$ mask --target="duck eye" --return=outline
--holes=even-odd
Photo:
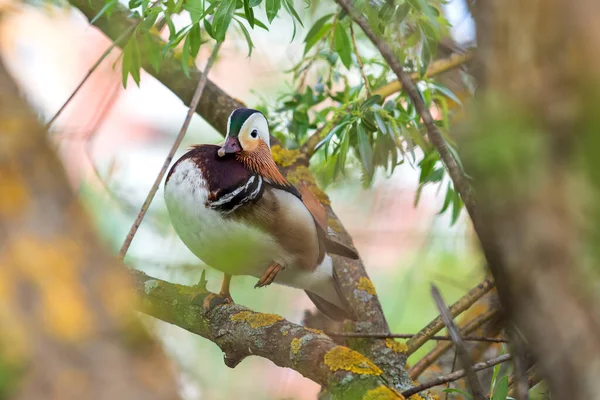
[[[256,129],[252,131],[251,134],[252,137],[255,138],[258,136],[258,133]]]

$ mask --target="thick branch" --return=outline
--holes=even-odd
[[[359,330],[389,333],[389,328],[372,284],[361,261],[356,261],[334,256],[334,269],[341,286],[342,293],[360,322]],[[198,107],[196,111],[221,133],[225,135],[227,120],[230,113],[236,108],[244,106],[240,102],[230,97],[212,83],[208,81]],[[382,367],[387,377],[400,391],[412,385],[404,367],[407,358],[402,354],[389,351],[383,340],[362,340],[361,351],[368,353],[376,364]],[[194,67],[189,68],[191,79],[186,78],[179,61],[175,59],[172,53],[166,57],[161,66],[160,73],[156,73],[151,66],[144,64],[144,68],[170,89],[188,106],[201,73]],[[327,209],[329,220],[333,222],[339,240],[352,247],[352,240],[331,208],[327,197],[317,186],[306,165],[306,158],[298,157],[290,164],[286,162],[279,164],[285,168],[286,177],[295,184],[303,180],[316,193]],[[122,5],[116,5],[111,13],[110,19],[103,16],[96,21],[96,25],[113,40],[119,37],[121,33],[138,21],[128,17],[128,12]],[[104,5],[104,0],[72,0],[71,4],[83,12],[88,18],[92,18]],[[165,44],[160,38],[154,37],[161,47]]]
[[[382,370],[361,354],[346,347],[337,345],[324,333],[291,323],[276,315],[254,312],[240,305],[232,304],[218,306],[205,315],[202,304],[209,292],[201,286],[191,287],[174,284],[151,277],[139,272],[133,271],[136,283],[136,290],[141,299],[141,311],[162,320],[176,325],[191,332],[199,335],[217,344],[223,352],[226,365],[233,368],[247,356],[254,355],[268,359],[279,366],[293,369],[310,379],[325,387],[338,399],[360,399],[370,390],[380,388],[393,396],[395,390],[388,388],[381,376]]]

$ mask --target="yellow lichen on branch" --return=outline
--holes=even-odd
[[[293,355],[295,355],[300,351],[301,345],[302,344],[300,339],[296,338],[294,338],[291,343],[291,350]]]
[[[304,327],[304,329],[310,332],[317,334],[323,334],[325,333],[321,330],[308,327]]]
[[[387,338],[385,342],[386,347],[390,348],[393,351],[398,353],[402,353],[407,351],[408,350],[408,346],[403,342],[399,342],[391,338]]]
[[[294,164],[299,158],[303,156],[299,150],[290,150],[282,147],[278,145],[274,145],[271,149],[271,151],[274,161],[279,165],[283,167],[288,167]]]
[[[374,295],[376,295],[376,291],[374,286],[371,280],[365,277],[361,277],[358,284],[357,288],[364,291],[369,294]]]
[[[401,395],[384,386],[381,386],[374,389],[367,391],[365,395],[363,396],[362,400],[404,400],[405,398]]]
[[[261,313],[257,313],[250,311],[242,311],[232,316],[231,320],[235,322],[246,322],[253,328],[260,328],[269,326],[275,323],[283,320],[283,317],[273,314]]]
[[[288,173],[287,176],[288,181],[294,185],[298,185],[301,181],[306,183],[311,192],[312,192],[323,205],[330,205],[330,200],[326,193],[319,188],[316,182],[314,177],[306,166],[301,165],[296,168]]]
[[[382,371],[380,368],[360,353],[343,346],[337,346],[325,353],[324,360],[325,364],[333,371],[342,370],[349,371],[361,375],[381,375]]]

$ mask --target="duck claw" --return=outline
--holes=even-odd
[[[285,268],[279,264],[274,262],[275,263],[271,264],[255,285],[254,287],[257,288],[264,287],[270,285],[275,279],[278,273]]]
[[[205,315],[212,311],[216,307],[222,305],[229,304],[233,304],[234,302],[230,294],[226,294],[220,293],[218,294],[212,293],[203,298],[202,304]]]

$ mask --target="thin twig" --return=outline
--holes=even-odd
[[[470,51],[465,53],[455,53],[445,58],[439,59],[431,63],[424,75],[424,77],[430,77],[449,71],[466,63],[472,59],[473,55]],[[376,89],[373,93],[373,95],[379,94],[384,98],[402,90],[402,82],[395,80]],[[409,76],[414,80],[418,80],[422,79],[421,75],[418,71]]]
[[[526,349],[524,339],[520,334],[516,326],[512,325],[509,329],[509,336],[511,340],[510,347],[515,360],[513,360],[514,370],[513,375],[515,379],[515,383],[514,390],[517,400],[529,400],[529,391],[530,387],[528,381],[527,370]]]
[[[360,72],[363,79],[368,96],[371,97],[372,95],[371,89],[368,80],[364,71],[364,66],[362,60],[358,51],[358,47],[356,41],[355,35],[353,27],[353,23],[350,23],[350,29],[351,37],[355,53],[356,54]]]
[[[456,302],[450,307],[450,312],[453,317],[455,317],[470,307],[493,288],[494,284],[490,279],[486,279],[481,283],[471,290],[464,296]],[[407,343],[408,348],[407,353],[409,355],[413,353],[429,340],[429,338],[441,330],[444,326],[443,319],[439,316],[433,320],[410,340]]]
[[[88,71],[82,80],[73,92],[65,102],[56,113],[45,126],[46,129],[50,129],[49,128],[61,114],[68,105],[90,77],[93,73],[100,65],[104,60],[120,42],[130,34],[138,25],[132,25],[108,47],[102,55],[98,59]]]
[[[423,357],[413,366],[408,370],[411,379],[415,380],[429,367],[433,364],[447,351],[452,347],[452,343],[448,342],[439,343],[436,347]],[[497,308],[493,308],[466,323],[461,329],[462,334],[467,335],[475,331],[498,315],[499,311]]]
[[[328,336],[356,338],[375,338],[384,339],[388,338],[409,339],[415,336],[415,334],[395,334],[352,332],[325,332]],[[483,342],[500,343],[505,343],[509,340],[502,338],[497,338],[482,336],[465,336],[461,338],[465,341]],[[452,341],[451,336],[433,336],[428,339],[430,340],[445,341]]]
[[[222,42],[217,42],[211,53],[204,71],[200,77],[186,117],[179,133],[166,159],[135,220],[119,252],[119,258],[123,260],[138,229],[153,199],[164,176],[173,158],[187,131],[192,117],[196,110],[199,101],[207,81],[207,77],[219,51]]]
[[[415,394],[433,387],[437,386],[460,379],[466,375],[465,370],[460,370],[449,374],[441,376],[402,392],[402,395],[407,398]],[[496,365],[511,360],[511,354],[505,354],[493,359],[472,365],[472,369],[476,372],[492,367]]]
[[[533,366],[527,370],[526,380],[528,388],[532,388],[536,385],[541,381],[541,377],[538,375],[536,366]],[[516,379],[513,373],[509,378],[508,382],[509,390],[509,396],[515,397],[516,393],[515,383]]]
[[[465,371],[467,384],[474,400],[485,400],[485,395],[480,382],[473,368],[473,364],[465,344],[460,334],[459,328],[455,323],[452,316],[441,295],[438,288],[434,285],[432,285],[431,292],[442,319],[455,345],[458,357]]]
[[[453,154],[448,144],[437,127],[430,111],[415,84],[408,73],[404,71],[402,66],[395,54],[385,40],[377,36],[370,27],[366,18],[351,5],[350,0],[335,0],[346,12],[361,28],[365,34],[377,48],[387,63],[395,74],[414,105],[417,112],[421,117],[427,129],[428,138],[438,152],[442,161],[446,167],[453,182],[455,188],[461,197],[475,225],[477,225],[476,214],[476,201],[470,184],[459,163]]]

